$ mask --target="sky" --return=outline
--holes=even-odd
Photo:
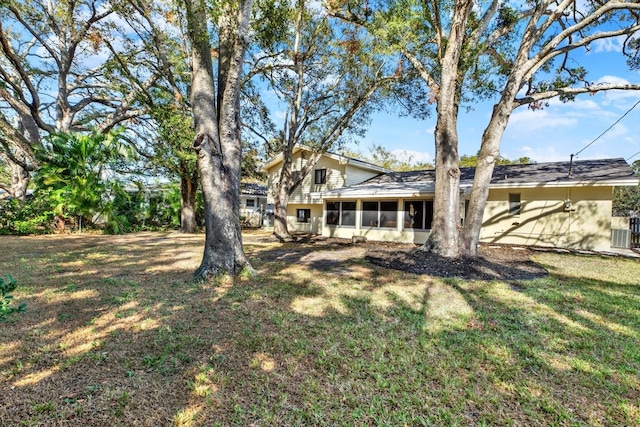
[[[537,162],[568,161],[571,155],[579,152],[619,119],[640,99],[640,92],[634,91],[597,92],[594,96],[580,95],[574,102],[564,103],[556,99],[549,100],[549,106],[541,110],[532,111],[525,106],[517,108],[512,114],[501,144],[501,155],[509,160],[526,156]],[[374,116],[369,130],[360,143],[347,147],[368,154],[373,144],[380,145],[393,152],[397,157],[414,161],[434,162],[434,145],[435,113],[430,119],[423,121],[398,116],[392,113],[379,113]],[[630,163],[640,158],[640,104],[610,130],[578,155],[575,159],[582,160],[623,157]],[[610,40],[597,45],[579,60],[589,71],[588,80],[598,83],[624,81],[631,83],[640,83],[640,71],[630,71],[621,53],[621,44],[615,40]],[[460,155],[475,155],[479,149],[482,133],[488,123],[493,103],[487,102],[472,105],[473,111],[460,110],[459,123]]]

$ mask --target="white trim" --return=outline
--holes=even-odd
[[[591,187],[614,186],[634,186],[639,184],[638,179],[626,179],[624,180],[596,181],[574,181],[552,182],[542,182],[520,183],[504,183],[490,184],[489,188],[497,188],[495,189],[504,188],[547,188],[570,187]]]
[[[362,169],[374,171],[382,173],[387,173],[392,172],[392,170],[373,164],[367,162],[333,153],[329,152],[323,152],[322,155],[334,160],[336,160],[342,164],[348,164]],[[267,161],[262,167],[262,171],[266,173],[282,161],[282,152],[271,160]],[[302,150],[310,152],[314,150],[304,146],[295,146],[292,154],[296,154]]]
[[[372,184],[369,186],[353,186],[336,189],[323,192],[314,192],[309,194],[315,198],[320,198],[324,200],[333,199],[354,198],[354,197],[366,199],[373,198],[423,197],[434,195],[434,181],[424,181],[421,186],[416,183],[386,183]],[[627,186],[634,186],[638,184],[638,179],[627,179],[625,180],[595,181],[578,181],[556,182],[545,183],[541,182],[523,183],[506,183],[490,184],[489,189],[512,189],[535,188],[600,187]],[[461,183],[460,188],[461,194],[469,195],[472,188],[472,183]],[[405,188],[389,188],[392,186],[401,186]]]

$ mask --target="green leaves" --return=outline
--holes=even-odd
[[[10,307],[13,297],[10,292],[14,291],[17,286],[16,282],[11,275],[7,275],[6,280],[0,276],[0,321],[5,320],[8,315],[15,312],[24,312],[26,307],[26,303],[22,303],[17,307]]]
[[[70,215],[77,215],[90,219],[96,214],[104,212],[109,202],[109,193],[117,181],[109,178],[113,171],[111,166],[118,160],[128,156],[126,147],[120,143],[117,133],[104,134],[94,131],[89,134],[69,133],[54,134],[45,142],[44,147],[36,153],[42,165],[35,175],[35,181],[39,195],[45,196],[54,213],[64,218]]]

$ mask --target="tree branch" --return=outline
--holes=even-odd
[[[598,92],[614,90],[640,90],[640,84],[628,84],[602,83],[604,84],[599,84],[582,87],[572,88],[562,88],[538,93],[530,94],[525,97],[515,99],[515,104],[514,109],[520,106],[529,104],[556,97],[565,95],[570,96],[587,93],[592,95]]]
[[[402,53],[412,65],[418,72],[421,78],[426,82],[430,89],[435,95],[437,97],[440,91],[440,87],[433,77],[431,73],[427,70],[419,59],[411,52],[405,49]]]

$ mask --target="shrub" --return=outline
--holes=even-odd
[[[18,307],[14,307],[10,306],[13,298],[13,296],[9,293],[15,290],[17,284],[11,275],[7,275],[7,279],[6,280],[0,277],[0,321],[5,320],[8,315],[15,312],[24,312],[26,307],[26,303],[21,303]]]
[[[51,233],[53,229],[52,225],[54,218],[54,214],[40,198],[32,198],[23,202],[16,199],[0,201],[0,234],[40,234]]]

